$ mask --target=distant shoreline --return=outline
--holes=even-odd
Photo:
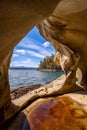
[[[10,67],[9,69],[15,70],[19,69],[18,70],[26,69],[24,70],[28,69],[32,69],[30,70],[35,69],[38,71],[45,72],[62,72],[62,70],[58,70],[48,69],[42,69],[31,67]]]
[[[38,71],[45,72],[62,72],[64,70],[60,69],[62,70],[57,69],[59,70],[51,69],[41,69],[37,68]]]
[[[38,68],[28,67],[11,67],[8,69],[36,69]]]
[[[37,69],[38,71],[45,72],[58,72],[60,70],[56,70],[46,69]]]

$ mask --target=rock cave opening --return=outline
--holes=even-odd
[[[43,130],[42,129],[46,130],[50,129],[51,130],[56,129],[60,130],[61,129],[69,129],[76,130],[87,129],[87,62],[87,17],[87,1],[79,0],[54,0],[50,0],[45,1],[43,0],[36,0],[34,1],[30,0],[20,1],[22,0],[16,1],[9,1],[4,0],[0,2],[0,129],[5,130],[12,130],[17,129],[15,130],[25,129],[22,124],[26,125],[25,116],[28,121],[30,128],[27,129]],[[59,60],[63,69],[66,74],[55,80],[49,83],[44,85],[44,87],[40,87],[36,89],[22,96],[20,95],[27,91],[25,90],[20,91],[19,97],[16,96],[17,92],[13,90],[15,94],[12,99],[16,100],[11,100],[9,84],[8,80],[8,69],[12,52],[12,50],[15,46],[18,47],[14,49],[13,57],[11,61],[10,69],[9,71],[14,71],[11,75],[18,75],[17,77],[16,78],[18,82],[21,76],[23,78],[20,80],[25,82],[26,76],[23,71],[26,71],[26,75],[28,73],[29,67],[36,69],[38,64],[36,63],[40,62],[40,69],[42,69],[43,61],[39,59],[43,59],[46,64],[48,60],[48,56],[50,56],[50,50],[53,48],[49,49],[50,45],[49,40],[57,51],[55,57],[55,61],[58,66]],[[34,38],[37,39],[32,41],[32,35],[26,38],[26,43],[22,43],[21,48],[17,44],[26,34],[30,30],[35,26],[38,27],[41,35],[49,41],[41,41],[37,42],[39,40],[37,35],[34,32]],[[46,72],[42,71],[43,75],[47,73],[51,74],[51,72]],[[28,77],[32,75],[35,76],[36,74],[31,72]],[[31,56],[35,57],[32,63]],[[75,75],[78,69],[78,77]],[[18,73],[19,73],[19,66],[21,72],[19,76]],[[47,69],[51,68],[48,64]],[[27,44],[29,40],[31,44]],[[15,66],[17,70],[15,74],[15,68]],[[39,75],[39,79],[43,76]],[[24,51],[23,45],[26,49]],[[39,60],[36,60],[37,58],[38,56]],[[27,81],[31,81],[28,78]],[[6,128],[2,129],[2,126]],[[16,85],[21,86],[22,84]],[[51,64],[53,68],[55,67]],[[33,78],[34,82],[35,83],[34,77]],[[26,58],[23,56],[26,55]],[[19,55],[21,56],[19,59]],[[46,61],[44,58],[46,57]],[[30,50],[27,49],[30,48]]]
[[[38,27],[34,27],[17,45],[14,49],[11,59],[10,65],[8,73],[9,73],[9,81],[11,92],[15,91],[14,90],[19,88],[19,89],[21,92],[22,93],[18,95],[19,91],[17,92],[16,90],[15,94],[16,92],[15,97],[17,94],[17,97],[23,94],[23,89],[25,93],[32,90],[40,87],[56,79],[63,74],[63,72],[60,66],[59,64],[59,66],[54,63],[54,58],[55,50],[51,43],[49,42],[41,36],[37,28]],[[14,97],[11,99],[15,99]],[[24,88],[25,85],[25,90]]]

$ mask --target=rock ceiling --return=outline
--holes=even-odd
[[[25,104],[29,102],[29,100],[34,101],[31,99],[36,99],[41,97],[61,94],[77,90],[80,90],[79,87],[84,87],[84,89],[86,89],[87,81],[87,0],[55,0],[49,1],[51,0],[44,1],[36,0],[33,2],[32,0],[18,1],[14,1],[4,0],[0,2],[0,122],[2,123],[6,120],[12,117],[16,113],[21,110],[20,108],[24,109]],[[58,89],[51,89],[52,85],[56,87],[58,87],[58,81],[55,85],[51,84],[47,86],[50,86],[43,90],[37,91],[39,93],[38,95],[35,91],[32,98],[32,94],[31,93],[28,101],[24,99],[23,103],[21,98],[21,100],[17,102],[18,104],[14,103],[12,104],[10,97],[10,92],[8,78],[8,71],[10,60],[12,53],[13,49],[17,43],[21,40],[31,28],[35,26],[36,25],[37,25],[41,34],[42,35],[49,41],[51,42],[56,50],[55,62],[57,63],[57,60],[60,60],[60,63],[67,76],[66,77],[64,84],[61,85],[63,89],[56,91]],[[21,108],[19,104],[20,104],[22,103]],[[86,118],[84,122],[87,122]],[[45,91],[48,89],[50,91]]]

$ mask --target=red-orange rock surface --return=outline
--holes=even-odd
[[[31,112],[30,113],[28,117],[27,115],[28,122],[30,126],[30,130],[84,130],[82,129],[87,130],[87,113],[79,108],[75,102],[71,101],[73,100],[67,97],[58,97],[54,98],[42,99],[42,101],[38,101],[36,104],[36,106],[34,106],[31,108]]]

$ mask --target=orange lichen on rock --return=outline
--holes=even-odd
[[[87,128],[87,114],[84,110],[80,109],[76,102],[72,101],[71,98],[65,97],[58,97],[54,98],[50,98],[46,99],[41,102],[37,103],[36,107],[35,108],[35,104],[31,111],[29,115],[27,116],[30,127],[30,130],[86,130]]]

